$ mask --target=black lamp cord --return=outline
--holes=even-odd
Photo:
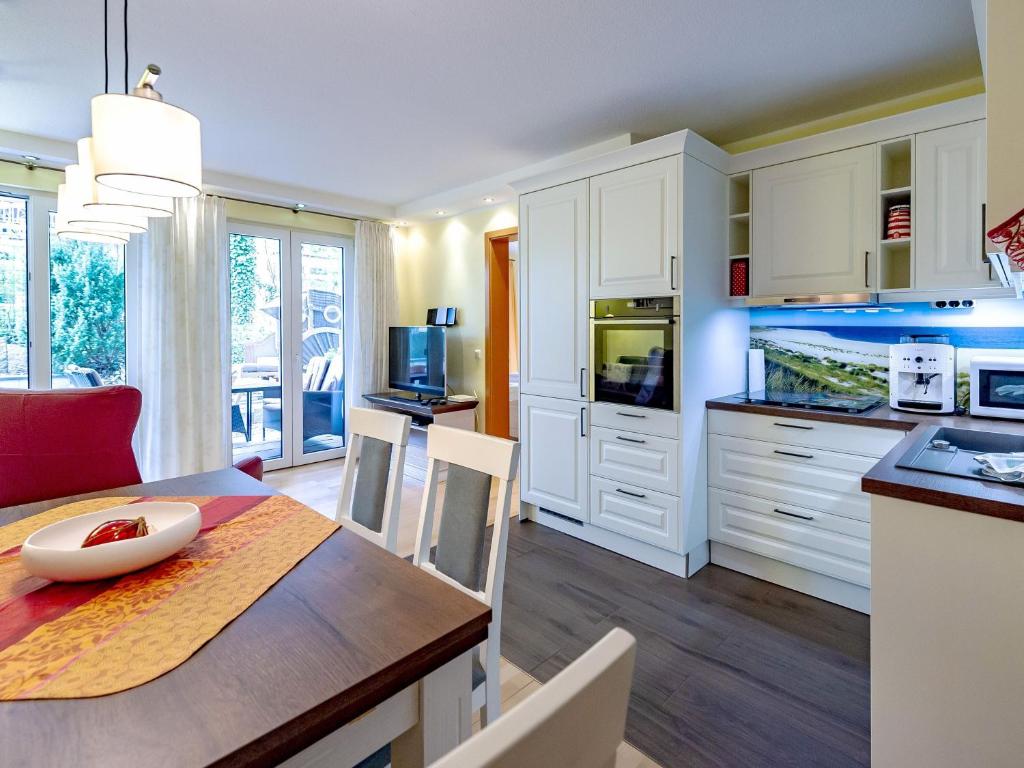
[[[109,93],[109,76],[108,27],[108,0],[104,0],[103,24],[104,26],[103,32],[104,46],[104,94]]]
[[[128,0],[124,0],[123,28],[124,38],[124,89],[126,96],[129,92],[128,88],[129,80],[128,39]]]

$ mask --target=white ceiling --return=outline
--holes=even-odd
[[[981,74],[970,0],[419,0],[263,0],[130,0],[131,81],[150,60],[163,66],[159,87],[168,101],[189,109],[202,119],[205,167],[215,171],[397,206],[630,132],[647,138],[688,127],[721,144]],[[70,142],[88,132],[88,98],[102,89],[102,0],[0,0],[0,129]],[[111,0],[111,90],[123,85],[119,0]]]

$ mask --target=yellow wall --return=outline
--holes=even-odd
[[[1024,2],[1020,0],[988,0],[987,19],[987,79],[988,83],[987,110],[987,149],[988,153],[987,194],[987,226],[995,226],[1024,207],[1024,101],[1021,97],[1021,79],[1024,74],[1024,48],[1021,44],[1020,35],[1024,25]]]
[[[980,77],[950,84],[907,96],[886,101],[764,134],[736,141],[722,146],[729,153],[736,154],[874,120],[982,93],[986,90],[984,80]],[[1021,0],[1004,0],[1012,5]]]
[[[436,306],[455,306],[458,310],[458,324],[448,332],[448,384],[453,393],[476,394],[482,405],[477,410],[477,429],[482,427],[484,387],[485,280],[484,233],[517,226],[517,209],[511,203],[398,229],[396,238],[397,254],[397,283],[399,299],[399,323],[406,325],[424,324],[427,309]],[[475,350],[482,351],[478,360]]]

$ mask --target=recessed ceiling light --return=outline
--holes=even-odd
[[[440,215],[439,216],[447,214],[446,213],[446,211],[441,209],[439,209],[435,211],[436,215]]]
[[[301,210],[302,210],[306,208],[306,204],[302,202],[297,202],[294,207],[296,211]]]
[[[39,161],[39,157],[32,155],[26,154],[22,155],[22,159],[26,167],[30,170],[34,169]]]
[[[483,198],[483,202],[487,203],[491,203],[495,202],[495,198],[490,196],[488,196]]]

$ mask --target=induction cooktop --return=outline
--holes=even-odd
[[[879,406],[884,402],[882,398],[876,396],[797,392],[783,392],[769,390],[748,393],[744,400],[748,403],[805,409],[852,413],[865,413]]]

